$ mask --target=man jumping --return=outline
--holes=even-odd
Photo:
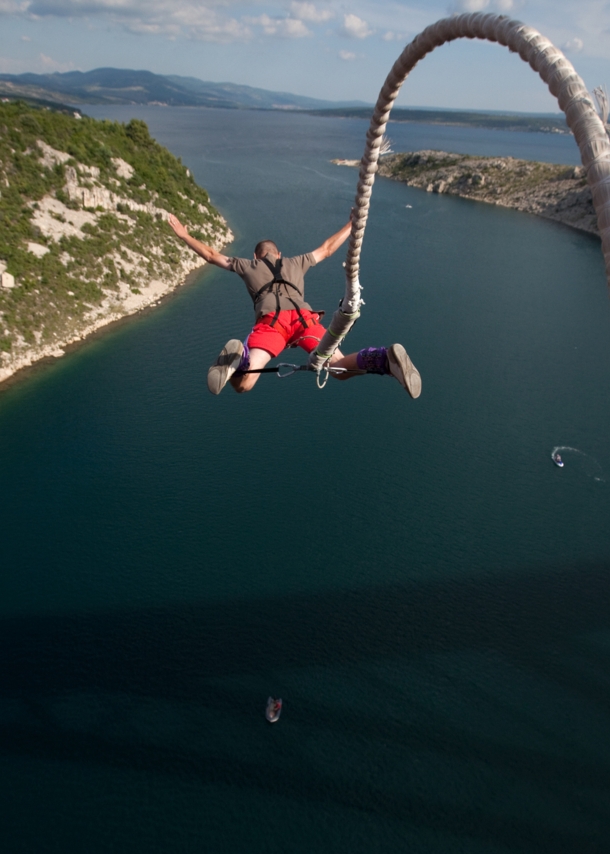
[[[219,394],[228,381],[239,393],[250,391],[261,374],[245,372],[261,369],[287,347],[298,346],[309,353],[317,346],[326,330],[319,322],[320,318],[304,300],[304,277],[309,268],[333,254],[346,240],[351,230],[351,220],[311,253],[284,259],[272,240],[263,240],[255,246],[253,260],[226,256],[192,237],[185,226],[172,213],[168,223],[179,238],[206,261],[228,271],[236,273],[242,278],[254,303],[255,325],[243,343],[236,339],[229,340],[208,372],[208,388],[214,394]],[[335,375],[339,380],[365,373],[387,374],[395,377],[414,399],[421,394],[421,378],[401,343],[390,347],[370,348],[345,356],[337,349],[330,360],[330,366],[344,369],[349,372]]]

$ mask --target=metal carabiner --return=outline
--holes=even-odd
[[[302,366],[296,365],[289,363],[280,363],[276,366],[277,368],[277,375],[279,379],[287,378],[292,375],[298,371],[302,370]],[[281,368],[291,368],[291,370],[281,374]]]

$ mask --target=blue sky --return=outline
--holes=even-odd
[[[604,82],[610,87],[610,3],[605,0],[374,0],[302,2],[298,0],[106,0],[0,0],[0,72],[9,73],[85,70],[103,66],[145,69],[164,74],[179,74],[217,82],[226,81],[333,100],[374,101],[388,71],[406,43],[431,22],[456,12],[482,11],[506,14],[533,26],[564,50],[590,89]],[[411,106],[556,112],[559,107],[537,75],[515,55],[496,45],[463,40],[437,49],[412,72],[396,103]]]

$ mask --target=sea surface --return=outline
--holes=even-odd
[[[610,309],[599,240],[523,213],[422,191],[380,178],[375,185],[362,262],[365,307],[345,349],[402,341],[423,375],[423,394],[413,402],[392,378],[369,376],[317,389],[312,375],[264,376],[250,395],[207,393],[206,370],[226,340],[249,333],[253,311],[239,278],[211,268],[156,309],[120,325],[0,393],[0,649],[0,850],[5,854],[259,854],[320,852],[442,854],[591,854],[610,850]],[[313,250],[346,221],[354,195],[357,170],[332,166],[330,159],[360,157],[366,123],[282,113],[97,106],[89,114],[124,121],[136,115],[188,166],[229,221],[237,240],[226,252],[249,256],[257,240],[271,236],[287,255]],[[572,137],[399,124],[389,128],[395,151],[430,148],[578,163]],[[308,273],[308,298],[315,307],[333,311],[343,291],[342,251]],[[285,700],[280,722],[267,725],[263,711],[270,693]],[[561,448],[563,470],[550,461],[553,449]],[[286,362],[304,362],[301,351],[288,351]]]

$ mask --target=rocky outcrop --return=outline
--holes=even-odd
[[[100,181],[100,168],[77,163],[76,166],[69,165],[65,167],[65,185],[64,190],[70,201],[76,202],[78,206],[87,209],[110,211],[120,211],[126,209],[148,213],[154,216],[159,213],[165,219],[168,214],[164,209],[156,206],[153,201],[143,204],[110,189]],[[43,154],[41,162],[47,168],[66,163],[71,159],[69,154],[56,150],[39,139],[37,143]],[[134,175],[134,169],[121,158],[111,158],[118,177],[110,180],[119,189],[121,185],[119,178],[128,180]]]
[[[557,221],[588,232],[598,234],[596,216],[583,167],[577,167],[520,160],[514,158],[478,157],[435,151],[421,151],[394,155],[383,159],[378,173],[434,193],[453,195],[516,209]]]
[[[481,157],[429,150],[385,156],[380,162],[378,174],[433,193],[446,194],[516,209],[547,218],[593,234],[599,235],[594,207],[583,167],[551,164],[521,160],[510,157]],[[332,161],[340,165],[358,165],[359,161]]]

